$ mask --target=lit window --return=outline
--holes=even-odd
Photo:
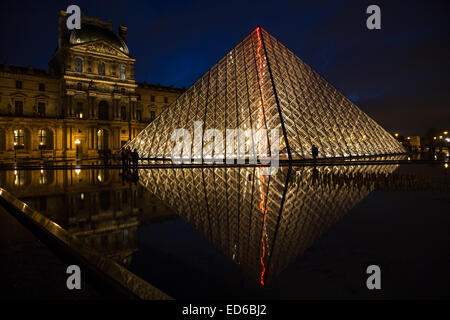
[[[80,58],[76,58],[75,61],[75,72],[83,72],[83,60]]]
[[[80,119],[84,118],[83,117],[83,102],[77,102],[76,109],[76,117]]]
[[[122,79],[126,79],[126,69],[125,65],[120,65],[119,68],[119,78]]]
[[[40,129],[39,132],[39,145],[41,145],[45,146],[47,143],[47,133],[45,129]]]
[[[14,130],[14,146],[24,146],[24,130],[22,129],[18,129]]]

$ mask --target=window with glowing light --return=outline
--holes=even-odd
[[[25,134],[23,129],[18,129],[14,130],[14,145],[17,146],[24,146],[24,144]]]
[[[47,133],[45,129],[40,129],[39,132],[39,144],[45,146],[47,143]]]
[[[76,111],[75,109],[76,116],[77,118],[82,119],[83,117],[83,102],[77,102],[76,107]]]

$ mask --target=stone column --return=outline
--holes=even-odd
[[[98,128],[96,127],[94,127],[94,149],[98,150],[98,133],[97,135]]]

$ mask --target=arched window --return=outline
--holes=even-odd
[[[101,75],[105,75],[105,63],[101,62],[99,62],[98,65],[98,74]]]
[[[126,69],[125,65],[121,65],[123,64],[119,65],[119,79],[126,79]]]
[[[80,58],[75,58],[75,72],[83,72],[83,60]]]
[[[25,134],[23,129],[15,129],[14,132],[14,146],[21,146],[23,147],[25,143]]]

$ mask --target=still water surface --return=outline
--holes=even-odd
[[[393,165],[366,165],[280,168],[276,175],[263,176],[257,167],[223,168],[180,168],[140,169],[138,179],[123,179],[119,170],[99,169],[73,170],[30,170],[0,171],[1,185],[92,247],[122,264],[141,277],[175,298],[389,298],[450,297],[450,209],[450,175],[443,165]],[[380,265],[382,273],[382,290],[375,292],[366,289],[366,267],[372,264]]]

